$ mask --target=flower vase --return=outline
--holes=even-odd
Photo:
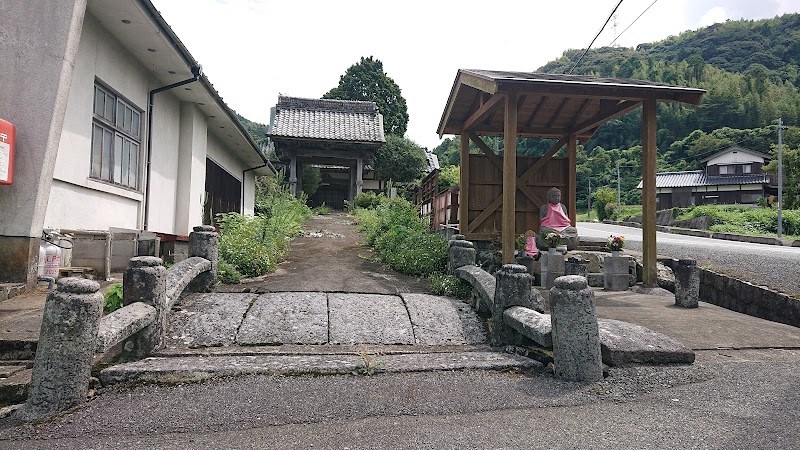
[[[556,255],[556,248],[554,247],[549,247],[548,250],[548,255]]]
[[[556,247],[557,252],[562,254],[566,254],[567,252],[567,246],[565,245],[560,245]]]
[[[611,252],[611,256],[614,257],[620,257],[621,255],[621,250],[612,250]]]

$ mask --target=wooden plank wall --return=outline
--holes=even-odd
[[[562,190],[562,202],[568,207],[568,191],[569,161],[565,158],[551,158],[539,171],[527,180],[526,185],[541,198],[541,203],[536,204],[518,189],[516,193],[515,234],[519,235],[530,229],[538,232],[539,222],[538,215],[541,204],[546,202],[548,190],[554,186]],[[502,172],[483,155],[469,154],[470,172],[469,176],[468,215],[471,224],[497,197],[502,196]],[[499,239],[502,228],[502,205],[473,231],[466,234],[469,240],[488,240]],[[516,167],[517,176],[523,173],[539,159],[518,155]],[[465,225],[461,223],[461,232],[464,233]]]

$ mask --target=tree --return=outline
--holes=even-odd
[[[789,209],[800,209],[800,148],[791,148],[784,146],[782,150],[782,167],[784,176],[782,181],[783,183],[783,196],[784,208]],[[777,149],[777,145],[772,145],[772,160],[763,169],[769,172],[777,173],[778,166]]]
[[[303,166],[302,175],[302,191],[306,193],[309,199],[315,194],[319,187],[321,180],[321,174],[319,168],[308,165]]]
[[[369,58],[362,57],[359,63],[353,65],[346,70],[345,74],[340,77],[339,85],[326,93],[322,98],[327,99],[356,100],[361,101],[371,101],[376,103],[379,111],[383,115],[384,131],[389,134],[405,135],[409,118],[407,110],[406,100],[402,97],[400,87],[384,71],[382,62],[370,56]]]
[[[422,148],[412,141],[401,136],[389,134],[386,139],[386,143],[376,152],[375,159],[375,168],[376,174],[380,179],[385,181],[392,180],[398,182],[409,182],[418,178],[422,173],[426,166],[426,160]]]

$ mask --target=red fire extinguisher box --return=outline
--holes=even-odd
[[[15,125],[0,118],[0,185],[10,185],[13,181],[14,156],[15,150]]]

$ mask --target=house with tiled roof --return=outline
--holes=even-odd
[[[350,201],[364,190],[376,190],[381,187],[372,170],[375,151],[385,143],[383,120],[375,102],[322,99],[314,99],[280,96],[274,109],[268,135],[280,161],[288,166],[290,189],[294,195],[302,190],[302,181],[303,166],[310,165],[321,169],[321,185],[310,202],[315,205],[323,203],[334,208],[343,208],[345,199]]]
[[[676,172],[656,173],[657,208],[661,210],[676,207],[707,204],[736,204],[755,205],[762,199],[766,199],[777,194],[775,187],[771,185],[771,175],[763,171],[763,167],[770,159],[769,155],[739,146],[732,145],[700,161],[705,167],[701,170]],[[642,189],[641,180],[637,188]]]
[[[264,154],[202,71],[199,64],[149,0],[76,0],[58,1],[32,0],[3,2],[0,27],[4,32],[0,47],[5,62],[0,66],[0,118],[16,125],[17,134],[13,184],[0,185],[0,282],[36,284],[42,229],[73,230],[72,265],[93,268],[100,274],[124,270],[130,257],[142,254],[175,257],[170,249],[184,244],[192,228],[223,212],[253,213],[256,176],[274,174]],[[61,266],[70,265],[65,257]]]

